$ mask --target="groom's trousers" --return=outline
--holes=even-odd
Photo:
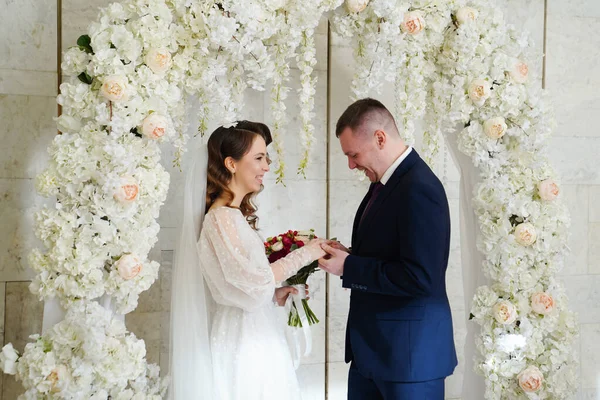
[[[367,378],[360,373],[353,362],[350,368],[348,382],[348,400],[444,400],[444,378],[440,379],[422,382],[393,382]]]

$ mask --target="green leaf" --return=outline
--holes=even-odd
[[[295,250],[299,248],[296,244],[294,244],[290,247],[291,251]]]
[[[93,50],[91,46],[91,38],[87,35],[81,35],[77,40],[77,44],[80,48],[82,50],[90,54],[93,54]]]
[[[84,83],[88,84],[92,84],[93,80],[86,72],[82,72],[79,76],[78,74],[78,79]]]

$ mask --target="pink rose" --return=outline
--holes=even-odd
[[[112,76],[108,76],[103,79],[103,83],[100,89],[100,93],[104,97],[110,101],[115,102],[121,101],[127,99],[127,94],[128,82],[127,77],[123,76],[114,75]]]
[[[531,223],[522,223],[517,225],[515,229],[514,235],[517,243],[523,246],[531,246],[537,239],[537,234],[534,227]]]
[[[142,133],[147,137],[151,139],[158,139],[164,136],[167,126],[167,120],[164,116],[154,113],[152,113],[145,118],[142,124]]]
[[[520,83],[525,83],[528,79],[529,70],[528,65],[524,62],[520,60],[516,60],[513,65],[509,73],[511,77],[515,82]]]

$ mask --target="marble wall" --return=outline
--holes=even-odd
[[[73,45],[90,21],[96,18],[98,7],[108,4],[110,0],[22,0],[0,0],[0,139],[3,144],[0,154],[0,224],[4,227],[0,245],[0,339],[22,349],[29,335],[41,331],[42,304],[27,289],[31,274],[26,263],[26,253],[37,244],[32,233],[32,210],[48,201],[36,195],[32,180],[47,162],[46,148],[56,132],[52,119],[57,113],[57,52],[59,39],[63,49]],[[600,134],[592,117],[600,110],[599,75],[595,67],[600,61],[600,5],[594,0],[500,0],[509,21],[530,31],[541,49],[546,42],[545,83],[555,102],[558,127],[550,145],[550,154],[563,179],[564,197],[572,211],[572,252],[562,277],[571,298],[571,307],[579,313],[581,336],[577,346],[581,363],[581,386],[576,399],[600,399],[600,254],[596,246],[600,238],[600,169],[595,164],[600,148]],[[314,228],[319,236],[336,237],[349,244],[353,215],[368,186],[367,182],[358,181],[348,169],[333,132],[337,118],[349,103],[349,89],[352,73],[351,49],[335,36],[328,42],[326,21],[322,21],[316,34],[317,52],[316,142],[305,180],[294,174],[300,155],[298,135],[287,136],[284,144],[288,168],[285,186],[275,184],[273,176],[265,182],[266,189],[258,198],[261,233],[269,237],[290,228]],[[321,273],[311,278],[312,306],[322,322],[312,328],[314,337],[313,354],[303,360],[298,372],[306,400],[345,399],[347,367],[343,360],[344,334],[349,295],[337,278],[328,279]],[[168,372],[168,334],[171,266],[176,238],[183,173],[170,167],[173,149],[165,145],[165,164],[170,168],[172,184],[165,207],[161,211],[159,240],[150,256],[162,264],[159,280],[141,297],[139,307],[125,318],[128,328],[146,341],[149,360],[160,364],[164,373]],[[467,321],[462,286],[458,222],[458,184],[460,177],[449,156],[442,152],[435,170],[444,181],[450,202],[453,225],[452,250],[447,280],[454,320],[457,349],[462,350]],[[268,89],[266,93],[248,92],[244,118],[271,122]],[[459,354],[460,363],[455,374],[447,380],[447,399],[460,399],[463,356]],[[0,376],[0,399],[13,400],[21,388],[10,376]],[[291,133],[297,124],[296,96],[293,90],[288,99]],[[393,105],[392,92],[378,96],[387,104]],[[330,83],[328,79],[327,47],[331,48]],[[292,69],[292,78],[299,75],[298,69]],[[535,68],[542,75],[541,61]],[[332,118],[327,122],[327,105]],[[57,19],[59,5],[63,19]]]

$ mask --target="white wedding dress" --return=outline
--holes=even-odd
[[[278,400],[282,399],[299,400],[301,396],[289,348],[285,338],[285,322],[277,316],[276,306],[273,301],[276,285],[274,271],[278,269],[283,279],[293,275],[302,267],[320,256],[314,250],[306,247],[295,251],[271,265],[265,255],[263,240],[248,223],[239,209],[220,207],[209,211],[205,217],[198,244],[201,266],[205,280],[216,303],[216,309],[212,318],[211,345],[215,399],[222,400]]]

